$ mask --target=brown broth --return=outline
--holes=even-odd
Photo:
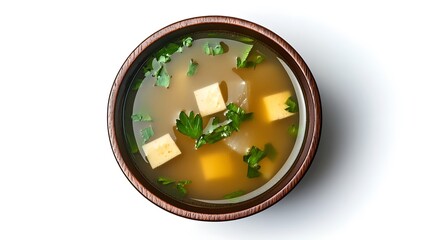
[[[286,71],[279,61],[275,53],[267,47],[260,43],[254,42],[254,49],[260,52],[265,56],[265,60],[254,68],[236,69],[236,58],[243,54],[247,44],[232,39],[233,37],[225,38],[201,38],[195,37],[192,47],[184,48],[182,53],[174,53],[167,65],[168,73],[172,76],[169,88],[154,86],[155,79],[151,77],[145,78],[137,92],[129,95],[128,104],[132,106],[131,113],[138,113],[144,110],[153,117],[153,122],[132,122],[129,130],[134,136],[139,152],[134,154],[136,167],[158,188],[164,190],[171,195],[176,195],[174,187],[160,185],[156,180],[161,176],[176,180],[192,180],[191,184],[187,185],[187,198],[210,200],[220,200],[227,194],[240,190],[248,193],[264,185],[284,164],[290,154],[295,143],[295,138],[288,134],[288,128],[293,124],[298,124],[299,118],[298,114],[277,121],[269,122],[265,119],[265,111],[262,98],[269,95],[288,90],[295,95],[292,83]],[[176,121],[181,110],[199,112],[193,91],[217,82],[224,82],[220,86],[227,86],[227,93],[223,91],[225,103],[235,102],[242,105],[247,112],[253,112],[253,119],[242,123],[238,132],[234,132],[230,137],[213,144],[207,144],[196,150],[194,146],[195,140],[180,133],[176,130]],[[144,158],[140,130],[151,125],[155,134],[149,141],[153,140],[167,133],[171,135],[182,153],[168,162],[155,169],[151,168]],[[277,153],[274,159],[264,158],[260,163],[262,176],[255,178],[247,178],[247,165],[243,160],[243,156],[250,147],[256,146],[262,150],[267,143],[272,144]],[[230,175],[214,180],[206,180],[202,171],[201,158],[210,155],[216,155],[225,160],[230,168]],[[222,55],[212,56],[204,54],[202,45],[207,42],[214,43],[223,41],[228,47],[228,51]],[[196,74],[190,77],[186,75],[190,59],[197,61],[199,65]],[[211,116],[203,117],[204,128]],[[227,172],[223,166],[215,171]],[[247,96],[247,101],[243,102],[243,96]],[[214,115],[222,116],[222,112]],[[139,72],[138,77],[143,74]]]

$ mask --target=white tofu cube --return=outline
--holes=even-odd
[[[210,85],[200,89],[194,91],[194,93],[199,110],[201,116],[205,116],[222,111],[226,109],[226,106],[219,86],[219,82],[214,84]]]
[[[152,168],[153,169],[167,162],[177,156],[181,154],[181,152],[174,141],[168,133],[163,136],[143,145],[142,147],[145,154]]]
[[[233,166],[232,161],[234,161],[227,153],[223,152],[212,152],[208,154],[204,154],[199,158],[202,168],[203,174],[206,180],[213,180],[225,178],[229,177],[233,175]]]
[[[268,121],[273,121],[285,118],[294,115],[294,113],[291,113],[285,110],[287,106],[286,105],[285,103],[290,96],[292,96],[290,92],[289,91],[286,91],[282,92],[267,96],[263,98],[263,102],[265,106]]]

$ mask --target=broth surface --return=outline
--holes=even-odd
[[[158,188],[170,195],[179,197],[174,187],[161,185],[157,181],[158,177],[165,177],[176,180],[191,180],[192,184],[186,185],[187,193],[186,198],[210,200],[220,200],[227,194],[238,191],[248,193],[260,187],[273,177],[282,166],[290,154],[295,143],[295,137],[288,134],[288,128],[293,124],[299,125],[299,113],[283,119],[270,122],[266,120],[266,112],[262,98],[266,96],[288,90],[292,95],[296,95],[291,81],[287,73],[272,50],[260,43],[254,42],[252,51],[258,51],[265,56],[265,60],[254,68],[236,68],[236,58],[242,56],[248,44],[234,40],[234,36],[218,38],[210,38],[198,36],[193,36],[194,40],[191,47],[184,47],[183,52],[172,54],[170,62],[166,63],[168,73],[172,76],[169,88],[154,86],[155,78],[150,76],[145,79],[143,69],[137,74],[136,79],[144,78],[143,82],[138,90],[130,90],[125,107],[125,120],[130,123],[124,127],[128,137],[137,143],[138,151],[133,154],[136,165],[145,176]],[[195,140],[178,132],[176,128],[176,124],[180,111],[184,110],[187,114],[191,111],[199,112],[195,98],[194,91],[217,82],[220,84],[226,104],[233,102],[242,107],[248,112],[253,112],[253,119],[241,123],[239,132],[233,132],[231,136],[214,144],[207,144],[198,149],[194,148]],[[142,147],[143,143],[140,131],[150,125],[154,129],[154,135],[149,142],[168,133],[175,141],[182,153],[154,170],[145,159]],[[272,144],[277,153],[273,159],[266,157],[260,161],[262,176],[255,178],[247,178],[247,164],[243,161],[243,157],[252,145],[264,150],[265,144]],[[217,179],[206,179],[204,174],[202,161],[208,156],[221,159],[228,163],[213,170],[224,176]],[[217,56],[206,55],[203,50],[203,44],[222,42],[228,46],[227,52]],[[128,114],[139,113],[143,111],[148,112],[152,118],[153,122],[132,122]],[[188,65],[191,58],[199,64],[195,76],[187,76]],[[222,111],[213,115],[203,117],[204,128],[212,116],[219,116],[222,122],[225,118]]]

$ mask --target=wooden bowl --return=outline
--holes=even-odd
[[[172,24],[156,32],[143,41],[128,57],[120,69],[114,81],[111,91],[108,104],[108,131],[113,152],[122,171],[136,189],[151,202],[164,209],[177,215],[192,219],[211,221],[220,221],[236,219],[248,216],[264,210],[281,199],[294,188],[307,171],[315,155],[321,132],[321,105],[319,93],[314,79],[307,65],[297,52],[283,39],[271,31],[257,24],[241,19],[222,16],[204,16],[183,20]],[[123,128],[123,108],[126,92],[130,87],[131,81],[141,65],[153,52],[162,47],[168,42],[188,34],[208,30],[213,32],[220,31],[226,31],[249,36],[268,45],[281,56],[282,60],[288,65],[297,82],[297,86],[302,94],[301,102],[305,107],[304,115],[305,119],[305,130],[302,134],[302,143],[296,154],[293,164],[273,183],[262,193],[248,200],[229,204],[191,204],[168,197],[150,184],[135,166],[125,144],[125,138]]]

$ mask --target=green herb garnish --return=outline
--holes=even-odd
[[[155,86],[161,86],[167,88],[169,87],[170,83],[171,76],[168,73],[164,65],[163,65],[157,73],[156,75],[156,79]]]
[[[171,61],[171,57],[174,53],[178,52],[182,52],[184,47],[191,47],[193,40],[191,37],[187,37],[178,42],[174,43],[170,43],[165,46],[158,51],[146,61],[142,68],[145,77],[152,76],[156,78],[155,86],[160,86],[168,88],[170,83],[171,77],[168,73],[166,66],[166,62],[167,63]],[[131,89],[136,90],[141,86],[142,79],[138,79]]]
[[[132,153],[137,153],[139,150],[136,142],[134,137],[133,137],[128,133],[126,133],[125,138],[126,136],[126,140],[128,144],[129,149],[131,152]]]
[[[171,184],[175,185],[175,186],[177,190],[181,195],[185,195],[187,194],[187,190],[186,190],[185,186],[191,183],[191,181],[189,180],[183,180],[177,181],[164,177],[159,177],[157,180],[157,182],[163,185],[171,185]]]
[[[201,135],[197,140],[195,144],[195,148],[197,149],[203,145],[206,144],[212,144],[230,136],[234,130],[229,124],[226,125],[217,127],[210,133]]]
[[[165,177],[159,177],[157,181],[159,181],[157,182],[163,185],[168,185],[172,183],[175,183],[175,180],[170,179]]]
[[[186,191],[185,185],[187,185],[191,183],[191,181],[189,180],[181,180],[176,183],[176,188],[182,195],[186,195],[187,193],[187,189]]]
[[[155,55],[155,56],[159,62],[160,60],[160,58],[165,57],[163,58],[168,58],[172,55],[177,52],[181,52],[181,46],[178,44],[174,43],[170,43],[166,46],[164,47],[159,50]]]
[[[253,47],[253,45],[248,45],[243,54],[241,57],[237,57],[236,62],[236,67],[239,68],[252,68],[250,67],[256,68],[256,64],[257,65],[263,62],[265,58],[263,55],[258,52],[259,53],[254,54],[250,57]]]
[[[241,36],[243,37],[240,37],[239,36],[238,41],[245,43],[252,43],[254,40],[252,38]]]
[[[198,63],[192,59],[191,59],[188,66],[187,76],[192,76],[196,73],[198,65]]]
[[[187,38],[182,39],[182,46],[191,47],[193,42],[193,39],[191,37],[187,37]]]
[[[198,138],[195,144],[195,148],[197,149],[205,144],[212,144],[230,136],[234,131],[238,131],[240,126],[242,122],[248,120],[252,118],[253,113],[246,113],[243,108],[238,107],[235,103],[231,103],[226,106],[228,110],[225,115],[227,119],[220,124],[218,119],[214,118],[205,129],[204,133]]]
[[[140,132],[143,139],[143,144],[145,144],[154,134],[154,132],[151,126],[147,127],[141,130]]]
[[[146,113],[136,113],[138,114],[133,114],[131,117],[132,121],[137,122],[141,121],[148,122],[152,121],[152,119],[150,115]]]
[[[253,145],[244,157],[243,155],[243,161],[247,163],[248,165],[247,177],[249,178],[253,178],[261,176],[259,171],[260,167],[259,163],[265,156],[266,158],[266,153],[258,148],[254,146]]]
[[[298,134],[299,127],[295,124],[292,124],[290,127],[289,125],[288,132],[291,136],[296,137]]]
[[[193,115],[195,114],[192,110],[189,115],[188,117],[185,112],[181,111],[179,115],[179,119],[176,119],[176,126],[179,132],[194,139],[198,139],[201,135],[203,130],[202,122],[202,118],[200,114]]]
[[[228,112],[227,110],[226,114],[226,118],[232,120],[231,125],[237,132],[239,129],[240,123],[246,120],[251,119],[253,115],[253,113],[247,113],[241,108],[235,104],[233,103],[231,103],[227,105]]]
[[[263,150],[266,154],[267,158],[271,159],[271,160],[275,159],[276,155],[277,157],[277,152],[273,145],[270,143],[268,143],[264,145],[264,150]]]
[[[210,55],[214,56],[223,54],[225,51],[222,45],[227,45],[222,42],[218,43],[213,46],[207,42],[203,45],[203,50],[206,55]]]
[[[239,190],[225,195],[224,194],[223,199],[230,199],[235,198],[241,196],[245,194],[245,191],[241,190]]]
[[[287,107],[286,106],[285,110],[291,113],[295,113],[298,112],[299,108],[298,110],[298,105],[295,99],[292,96],[288,98],[285,103]]]

